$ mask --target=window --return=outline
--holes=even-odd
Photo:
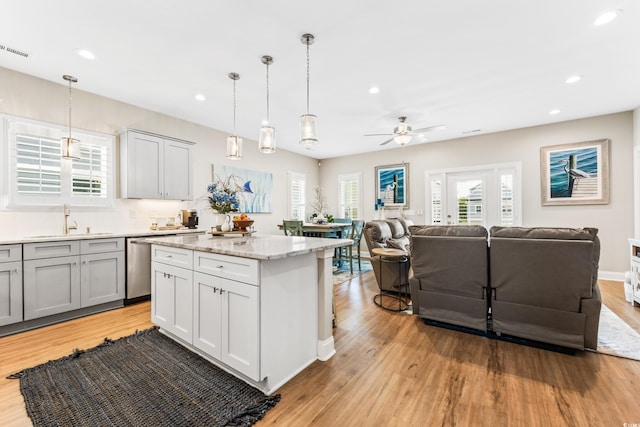
[[[289,219],[305,220],[306,216],[305,210],[306,202],[306,175],[302,173],[288,171],[289,207],[288,211],[290,216]]]
[[[428,223],[439,224],[481,225],[488,227],[494,225],[511,226],[520,224],[520,189],[519,185],[520,163],[516,163],[437,171],[427,171],[426,176],[427,195],[426,208]]]
[[[2,117],[3,137],[7,163],[4,169],[8,173],[4,176],[8,189],[8,198],[4,203],[11,207],[38,206],[61,206],[59,205],[106,207],[112,206],[114,199],[114,154],[115,138],[111,135],[105,135],[79,130],[72,130],[73,137],[80,140],[80,159],[66,160],[61,158],[61,137],[67,136],[68,130],[61,126],[6,116]]]
[[[338,175],[339,191],[339,199],[337,217],[342,217],[356,219],[361,218],[362,207],[361,204],[362,199],[361,194],[361,173]]]

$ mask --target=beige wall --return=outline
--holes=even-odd
[[[115,135],[125,127],[148,131],[195,142],[194,183],[194,197],[205,196],[207,186],[211,181],[211,164],[225,164],[253,170],[272,172],[274,190],[287,188],[287,171],[291,169],[308,174],[308,193],[319,183],[317,160],[282,150],[266,156],[257,151],[257,141],[244,139],[244,159],[240,161],[230,161],[225,158],[226,144],[226,134],[216,130],[85,92],[73,88],[73,127]],[[0,67],[0,113],[8,114],[63,125],[67,123],[67,86],[36,78]],[[142,231],[149,228],[151,215],[176,216],[180,209],[196,207],[200,214],[201,227],[208,229],[216,221],[206,203],[118,199],[113,210],[72,209],[72,216],[83,231],[89,226],[93,232],[104,231]],[[0,238],[61,233],[63,224],[62,207],[58,208],[23,211],[0,211]],[[256,229],[261,233],[278,234],[277,224],[287,217],[287,191],[273,191],[272,198],[273,212],[269,214],[253,214]],[[5,151],[0,149],[0,164],[5,165]],[[256,122],[256,135],[260,124]]]
[[[425,211],[425,171],[430,170],[512,162],[522,162],[522,222],[524,226],[548,226],[599,227],[602,246],[600,268],[602,272],[620,273],[629,269],[628,248],[627,240],[634,232],[632,180],[633,174],[633,112],[627,112],[597,117],[440,142],[409,146],[360,155],[323,160],[321,164],[321,180],[326,191],[332,210],[337,206],[337,174],[361,172],[363,176],[365,219],[374,218],[374,168],[378,165],[393,164],[405,161],[410,164],[410,209]],[[543,146],[592,140],[606,138],[611,139],[610,160],[611,167],[610,188],[610,203],[606,205],[541,206],[539,149]],[[414,216],[415,223],[424,223],[424,216]]]

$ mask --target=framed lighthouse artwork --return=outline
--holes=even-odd
[[[543,206],[562,205],[609,204],[609,139],[598,140],[541,147],[540,152],[541,178],[541,197]]]

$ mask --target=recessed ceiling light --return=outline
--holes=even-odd
[[[549,114],[552,115],[556,115],[560,113],[560,110],[558,109],[554,109],[550,111]]]
[[[594,21],[594,25],[599,26],[609,23],[614,20],[621,11],[622,10],[616,10],[612,11],[609,11],[601,15]]]
[[[378,87],[374,86],[370,88],[369,91],[370,94],[375,94],[379,93],[380,89]]]
[[[204,95],[200,93],[199,93],[195,95],[194,94],[194,98],[199,101],[205,101],[206,99],[205,95]]]
[[[89,50],[85,49],[77,49],[76,51],[78,55],[86,59],[95,59],[96,57],[94,53]]]
[[[566,79],[566,83],[568,84],[572,84],[577,82],[581,80],[582,77],[579,75],[573,75]]]

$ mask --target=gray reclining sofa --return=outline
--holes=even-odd
[[[491,335],[510,336],[575,349],[596,348],[601,300],[597,279],[600,245],[596,229],[500,227],[491,227],[487,244],[487,230],[479,226],[412,226],[411,231],[411,269],[409,278],[414,313],[425,319],[474,329]]]

